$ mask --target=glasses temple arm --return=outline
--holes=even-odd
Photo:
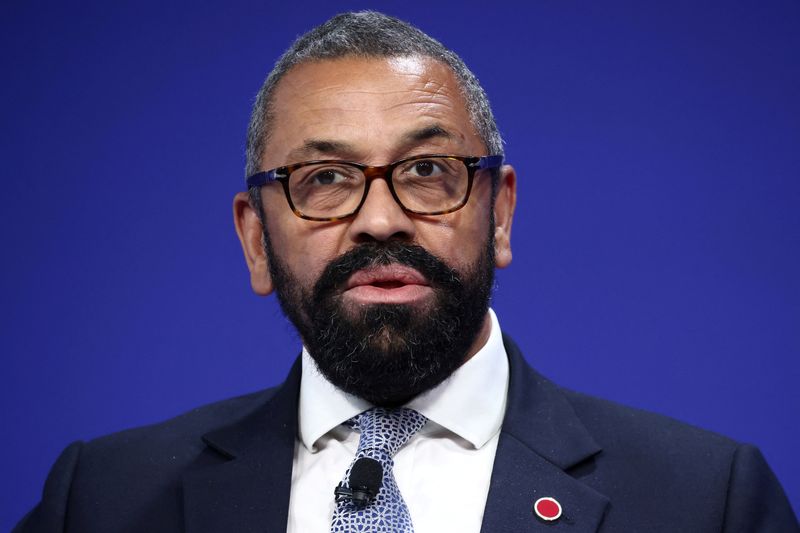
[[[489,156],[484,156],[479,159],[476,165],[477,170],[478,169],[495,168],[501,166],[504,160],[504,155],[491,155]]]

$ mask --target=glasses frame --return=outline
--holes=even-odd
[[[454,212],[462,208],[468,201],[471,193],[475,172],[479,170],[497,168],[503,164],[503,155],[473,156],[462,156],[447,154],[423,154],[402,159],[386,165],[378,166],[372,166],[350,161],[334,160],[312,160],[284,166],[269,170],[256,173],[248,177],[246,181],[248,189],[258,188],[274,182],[280,182],[291,210],[297,216],[307,220],[324,222],[337,221],[351,217],[358,213],[364,203],[369,192],[371,182],[376,179],[381,178],[385,180],[393,198],[404,212],[427,216],[443,215]],[[361,200],[351,212],[337,217],[316,217],[305,214],[296,207],[292,200],[289,188],[289,177],[295,171],[306,166],[326,163],[351,166],[360,170],[364,175],[366,179],[364,190]],[[442,158],[460,161],[467,167],[468,184],[463,200],[455,207],[444,210],[432,212],[414,210],[407,207],[400,200],[394,188],[392,177],[394,169],[400,165],[416,160],[422,160],[430,158]]]

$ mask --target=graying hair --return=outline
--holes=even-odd
[[[401,20],[373,11],[364,11],[337,15],[298,38],[279,59],[265,81],[257,95],[250,119],[247,135],[246,160],[246,177],[259,171],[265,147],[270,135],[271,123],[274,117],[272,108],[275,89],[281,79],[295,66],[302,63],[341,58],[347,56],[378,58],[417,56],[432,58],[445,64],[453,71],[458,82],[474,127],[490,154],[503,155],[502,140],[494,119],[487,96],[476,78],[459,56],[420,30]]]

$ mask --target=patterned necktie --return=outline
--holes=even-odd
[[[377,407],[361,413],[346,422],[361,433],[360,440],[354,461],[366,457],[377,460],[383,468],[383,480],[375,499],[362,507],[356,506],[353,502],[346,500],[338,502],[332,518],[331,533],[367,532],[372,533],[413,533],[413,527],[410,515],[393,475],[393,455],[427,422],[427,418],[413,410],[405,408],[389,409]],[[344,476],[343,486],[348,487],[348,482],[353,465],[351,464]]]

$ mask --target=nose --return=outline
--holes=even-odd
[[[361,208],[352,221],[348,229],[351,238],[354,242],[385,241],[392,239],[413,240],[415,233],[415,226],[413,221],[397,202],[394,198],[385,179],[372,179],[367,195]]]

